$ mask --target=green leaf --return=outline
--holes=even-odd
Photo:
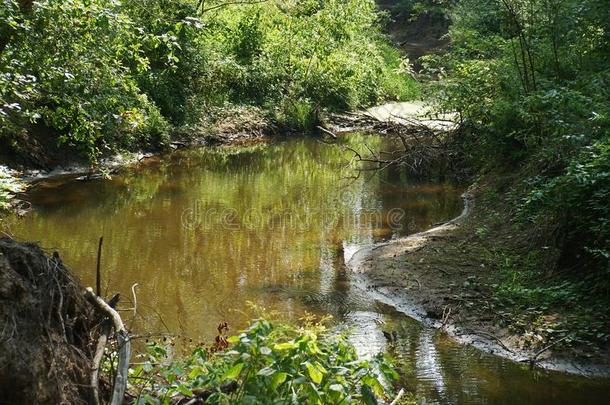
[[[386,379],[395,381],[399,379],[399,376],[397,372],[393,369],[391,365],[383,361],[380,365],[380,369]]]
[[[275,345],[274,348],[276,350],[280,351],[294,349],[298,347],[298,346],[294,341],[290,341],[288,342],[280,343]]]
[[[224,380],[231,379],[235,379],[239,376],[241,372],[244,367],[244,363],[239,363],[235,365],[224,374],[221,379]]]
[[[193,395],[193,393],[187,386],[183,385],[178,385],[177,388],[178,392],[187,397],[192,397]]]
[[[376,395],[381,397],[385,394],[385,390],[381,384],[378,379],[370,375],[368,375],[364,377],[363,376],[362,381],[363,385],[366,385],[370,387]]]
[[[276,370],[271,367],[265,367],[257,372],[257,375],[262,376],[270,376],[275,373]]]
[[[204,374],[204,370],[200,367],[195,367],[193,368],[192,368],[188,375],[188,378],[192,380],[203,374]]]
[[[307,369],[309,376],[314,383],[319,384],[320,384],[323,378],[323,373],[315,366],[308,362],[306,362],[305,365]]]
[[[309,403],[315,404],[319,404],[323,402],[321,398],[320,393],[315,386],[316,385],[310,384],[308,387],[307,392],[308,390],[308,395]]]
[[[272,378],[271,385],[271,389],[275,389],[280,385],[286,381],[287,377],[287,373],[283,372],[279,372],[275,374],[274,374]]]
[[[342,392],[344,391],[344,387],[340,384],[332,384],[329,386],[329,390],[337,392]]]

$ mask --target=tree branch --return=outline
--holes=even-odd
[[[118,367],[110,405],[120,405],[123,403],[125,391],[127,383],[129,365],[131,349],[130,337],[118,312],[114,309],[100,297],[96,295],[90,286],[85,291],[84,296],[96,309],[108,316],[114,327],[118,342],[119,358]]]

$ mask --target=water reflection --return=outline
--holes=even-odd
[[[345,166],[352,154],[338,147],[301,139],[264,147],[205,149],[176,154],[145,168],[126,172],[112,179],[87,182],[44,182],[29,194],[36,211],[22,221],[13,220],[7,225],[18,238],[41,241],[44,246],[59,250],[86,285],[93,282],[96,242],[101,234],[106,239],[103,259],[104,279],[109,291],[119,291],[127,299],[132,284],[138,283],[142,311],[136,327],[157,330],[168,328],[191,337],[210,338],[218,321],[227,320],[236,327],[244,327],[249,315],[241,312],[248,300],[296,317],[337,293],[336,260],[342,257],[343,241],[365,243],[421,229],[440,219],[449,218],[460,209],[459,193],[451,186],[414,182],[391,171],[369,179],[350,180],[354,168]],[[386,141],[378,137],[354,136],[346,140],[353,148],[382,148]],[[397,207],[404,214],[397,218],[389,214]],[[147,308],[156,308],[164,322]]]
[[[3,228],[21,239],[40,241],[47,248],[60,250],[66,263],[89,285],[93,284],[98,237],[104,234],[103,279],[107,292],[120,292],[125,302],[131,295],[131,286],[138,282],[138,318],[130,324],[139,331],[167,331],[209,341],[220,321],[227,320],[235,328],[244,327],[251,314],[243,310],[249,300],[294,320],[306,311],[332,315],[348,332],[359,353],[366,357],[388,349],[402,360],[403,386],[413,389],[435,403],[513,403],[515,389],[526,403],[543,403],[542,398],[586,398],[594,403],[610,391],[605,384],[575,379],[566,387],[564,378],[553,374],[533,381],[531,373],[505,361],[457,345],[373,299],[352,280],[344,264],[361,245],[424,230],[432,224],[455,216],[461,210],[460,189],[433,181],[419,183],[396,169],[352,180],[354,168],[345,166],[352,154],[337,147],[302,138],[264,147],[206,149],[176,154],[140,169],[132,170],[110,179],[87,182],[46,181],[28,195],[36,210],[23,220],[11,219],[2,223]],[[382,137],[354,136],[344,139],[354,148],[391,149]],[[398,342],[389,344],[382,331],[397,331]]]
[[[433,342],[433,331],[426,328],[420,333],[419,342],[416,352],[416,359],[415,366],[417,379],[420,381],[430,381],[434,387],[436,397],[442,398],[445,391],[445,384],[442,371],[442,368],[439,363],[439,357],[435,346]]]

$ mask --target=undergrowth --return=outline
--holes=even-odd
[[[610,308],[608,304],[608,284],[603,282],[594,273],[581,279],[567,272],[556,272],[545,263],[546,247],[534,248],[527,253],[499,244],[496,248],[489,251],[487,263],[497,271],[497,282],[491,286],[493,303],[504,323],[513,332],[523,336],[526,345],[531,348],[539,349],[549,344],[554,344],[556,349],[578,348],[577,355],[592,356],[597,355],[610,341]],[[515,237],[524,236],[515,231]]]
[[[10,207],[10,202],[15,193],[17,193],[23,190],[23,186],[18,180],[11,176],[0,171],[0,211],[7,211]]]
[[[151,148],[167,145],[170,135],[177,129],[202,123],[211,111],[234,106],[257,106],[291,129],[309,130],[316,126],[320,110],[346,110],[360,108],[386,100],[403,100],[416,97],[419,91],[414,79],[408,73],[409,67],[381,33],[376,5],[373,0],[327,0],[240,2],[182,0],[170,2],[155,0],[144,2],[132,0],[106,2],[101,0],[60,2],[49,1],[25,2],[6,0],[0,11],[0,139],[11,145],[27,144],[28,134],[43,133],[62,147],[70,147],[93,161],[104,153],[124,149]]]
[[[226,325],[219,326],[219,334],[214,345],[206,348],[200,346],[184,359],[172,359],[167,348],[154,342],[147,345],[148,352],[142,356],[142,362],[130,371],[130,389],[136,404],[167,404],[181,398],[203,398],[210,404],[252,404],[256,403],[275,404],[331,404],[352,403],[377,404],[377,398],[387,398],[390,393],[389,383],[399,378],[387,358],[379,356],[372,360],[359,360],[353,347],[344,336],[330,333],[322,323],[306,318],[297,326],[271,322],[264,319],[257,319],[244,331],[237,336],[226,337]]]

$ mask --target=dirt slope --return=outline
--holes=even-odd
[[[90,325],[88,314],[88,306],[83,297],[81,287],[62,263],[58,255],[47,256],[37,245],[17,242],[8,238],[0,238],[0,403],[19,404],[72,404],[85,403],[89,395],[89,370],[88,349]]]
[[[465,197],[465,209],[458,218],[424,232],[388,242],[363,247],[350,258],[346,258],[348,267],[359,281],[362,288],[381,301],[430,326],[441,328],[461,342],[472,345],[482,350],[518,361],[529,362],[535,357],[535,364],[540,367],[592,376],[610,376],[609,357],[605,355],[586,360],[552,347],[541,352],[548,342],[534,347],[522,336],[510,331],[492,303],[493,285],[499,282],[499,274],[487,261],[488,252],[495,246],[506,243],[515,236],[509,226],[500,226],[497,235],[482,237],[477,234],[477,229],[490,218],[483,207],[476,207],[481,192],[473,188]]]

